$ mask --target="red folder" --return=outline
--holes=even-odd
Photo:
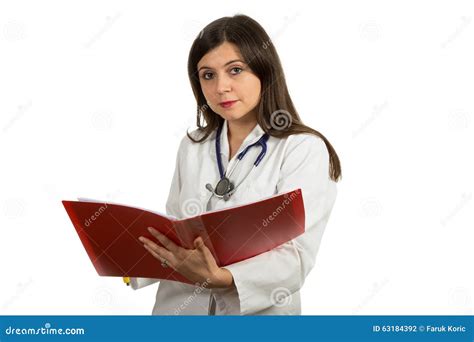
[[[301,188],[287,193],[276,195],[260,201],[215,211],[180,220],[143,209],[123,205],[100,202],[84,201],[62,201],[64,206],[93,265],[100,276],[116,276],[156,278],[191,283],[188,279],[170,268],[163,268],[158,260],[153,257],[143,246],[137,237],[144,236],[160,244],[148,231],[147,227],[151,226],[182,247],[191,249],[195,238],[201,236],[215,258],[217,263],[221,267],[247,259],[270,250],[304,233],[305,215]]]

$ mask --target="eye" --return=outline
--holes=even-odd
[[[231,70],[231,73],[234,74],[240,74],[243,70],[242,68],[238,67],[233,67]],[[238,72],[234,73],[232,73],[233,70],[238,70]]]
[[[212,78],[207,76],[210,75],[212,76],[212,73],[210,72],[205,72],[203,73],[202,73],[201,77],[206,80],[210,80]]]

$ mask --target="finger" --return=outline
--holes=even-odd
[[[145,249],[154,257],[159,261],[163,263],[166,259],[167,266],[168,265],[173,269],[175,269],[174,263],[172,261],[171,263],[169,259],[164,258],[153,250],[147,245],[144,245]]]
[[[160,254],[156,252],[147,245],[144,245],[144,248],[157,259],[160,261],[163,261],[164,259]]]
[[[164,258],[174,263],[176,260],[176,258],[173,253],[168,250],[167,249],[144,237],[139,237],[139,240],[144,243],[144,247],[156,253],[157,254],[162,258]]]
[[[176,252],[180,247],[175,244],[175,243],[152,227],[148,227],[149,232],[156,238],[157,238],[164,247],[174,253],[176,253]]]
[[[194,241],[194,247],[197,249],[202,248],[204,246],[204,242],[202,238],[201,237],[197,237]]]
[[[204,255],[205,258],[212,262],[213,259],[215,263],[215,258],[214,256],[204,242],[204,241],[202,237],[199,237],[194,240],[195,251]]]

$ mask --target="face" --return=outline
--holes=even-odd
[[[237,46],[231,43],[225,42],[224,43],[210,51],[198,62],[198,68],[200,84],[207,103],[213,111],[228,121],[235,122],[241,121],[243,122],[256,120],[256,107],[260,99],[261,87],[261,83],[259,79],[250,69],[243,59]],[[235,102],[225,105],[224,101],[235,101]]]

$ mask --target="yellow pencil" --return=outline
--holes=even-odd
[[[130,277],[123,277],[123,281],[128,287],[130,284]]]

